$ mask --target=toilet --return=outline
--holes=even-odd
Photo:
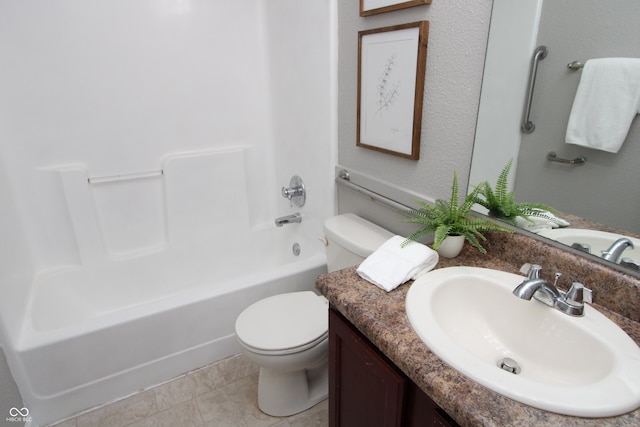
[[[275,295],[261,300],[247,307],[236,320],[235,331],[242,352],[247,358],[260,367],[258,393],[258,406],[264,413],[274,416],[288,416],[306,410],[328,397],[328,301],[322,296],[310,291],[302,291]],[[343,214],[328,219],[324,225],[328,271],[331,272],[360,263],[394,234],[353,214]]]

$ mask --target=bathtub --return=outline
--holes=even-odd
[[[277,228],[272,223],[244,232],[230,232],[216,235],[217,244],[211,245],[211,239],[194,240],[187,246],[166,247],[155,253],[51,271],[41,274],[36,278],[24,323],[15,348],[15,374],[34,425],[43,425],[61,419],[88,408],[108,402],[240,352],[234,336],[234,320],[242,310],[255,301],[279,293],[314,289],[315,278],[327,270],[323,243],[313,233],[321,229],[304,218],[303,223]],[[300,254],[294,255],[293,244],[299,244]]]

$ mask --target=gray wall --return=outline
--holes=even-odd
[[[574,60],[585,61],[591,58],[612,57],[640,57],[640,25],[640,2],[627,0],[546,0],[543,5],[537,45],[546,45],[550,51],[546,59],[540,62],[532,109],[533,119],[536,124],[535,133],[523,135],[515,184],[515,190],[519,200],[544,202],[560,210],[638,234],[640,230],[638,218],[640,211],[640,169],[640,120],[636,118],[624,144],[618,153],[614,154],[564,143],[568,119],[582,71],[570,71],[565,66]],[[584,155],[587,159],[586,165],[573,167],[546,162],[545,157],[548,151],[556,151],[560,157],[573,158]]]
[[[458,172],[460,188],[466,189],[471,159],[492,2],[488,0],[434,0],[432,4],[366,17],[359,17],[358,1],[339,1],[339,84],[338,115],[339,165],[361,172],[380,180],[422,195],[429,199],[449,197],[454,168]],[[430,20],[420,154],[420,161],[413,161],[356,146],[358,31],[417,21]],[[377,208],[351,191],[339,189],[338,207],[340,212],[352,211],[370,218]],[[388,220],[380,219],[389,229],[395,229],[397,212],[389,213]]]

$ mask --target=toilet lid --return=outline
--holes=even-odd
[[[310,291],[304,291],[276,295],[264,299],[253,304],[244,310],[237,319],[235,327],[238,339],[247,346],[260,351],[275,352],[292,349],[298,350],[323,339],[328,333],[328,304],[325,299]]]

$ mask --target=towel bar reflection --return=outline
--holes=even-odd
[[[583,156],[573,159],[566,159],[557,157],[556,153],[552,151],[547,154],[546,160],[553,162],[556,162],[573,165],[581,165],[585,163],[586,163],[586,158]]]
[[[576,71],[583,68],[585,64],[579,61],[574,61],[568,64],[567,63],[567,68],[573,71]]]

